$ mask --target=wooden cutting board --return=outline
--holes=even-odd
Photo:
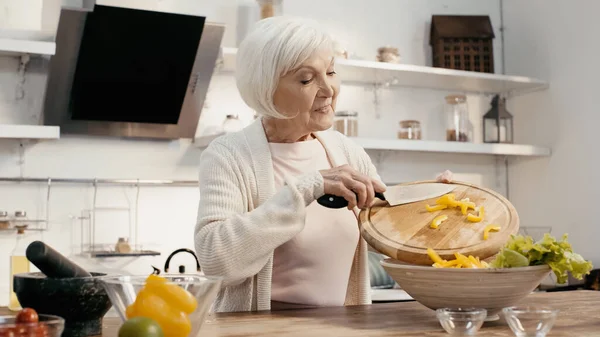
[[[484,205],[485,214],[484,219],[478,223],[469,222],[461,212],[460,208],[448,208],[440,211],[430,212],[426,210],[426,205],[434,206],[437,198],[430,199],[403,205],[391,206],[384,202],[377,202],[371,207],[360,212],[359,217],[359,224],[362,236],[374,249],[392,258],[408,263],[422,265],[429,265],[433,263],[427,254],[427,248],[432,248],[444,259],[450,260],[454,259],[454,253],[458,252],[467,255],[477,256],[481,259],[485,259],[495,255],[510,238],[510,235],[518,233],[519,227],[519,218],[515,209],[509,201],[501,195],[491,190],[463,182],[452,182],[455,187],[453,193],[456,200],[467,198],[478,206]],[[491,223],[501,227],[500,232],[490,232],[488,240],[483,239],[484,228]],[[440,224],[437,230],[430,228],[431,220],[440,215],[447,215],[448,219]],[[421,181],[402,185],[427,183],[433,181]],[[474,210],[470,209],[469,213],[478,214]]]

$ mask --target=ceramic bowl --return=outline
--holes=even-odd
[[[551,271],[547,265],[517,268],[494,269],[471,269],[437,268],[426,266],[409,265],[392,259],[386,259],[380,262],[388,274],[412,297],[421,304],[431,309],[436,310],[442,308],[479,308],[486,309],[488,314],[487,320],[494,320],[499,318],[498,314],[503,308],[513,306],[532,292]]]

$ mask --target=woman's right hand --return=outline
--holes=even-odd
[[[355,207],[363,209],[371,205],[374,199],[375,192],[383,193],[386,189],[385,185],[375,179],[360,173],[348,165],[343,165],[334,168],[320,171],[324,181],[324,190],[325,194],[330,194],[342,197],[348,201],[348,209],[352,210]]]

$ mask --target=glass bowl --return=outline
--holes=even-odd
[[[191,293],[197,299],[197,309],[188,316],[191,322],[191,331],[189,336],[197,336],[214,301],[221,287],[222,279],[218,277],[200,275],[178,274],[160,274],[168,282],[176,284]],[[144,286],[148,275],[141,276],[124,276],[104,277],[101,279],[104,287],[112,303],[123,322],[127,320],[126,310],[128,306],[134,303],[139,292]]]
[[[560,310],[543,307],[510,307],[503,309],[503,313],[510,328],[517,337],[545,337],[553,326]]]
[[[446,332],[453,336],[475,336],[483,324],[487,316],[487,309],[469,308],[442,308],[436,310],[437,317],[441,325]]]
[[[43,337],[60,337],[64,330],[65,320],[59,316],[39,314],[39,323],[15,323],[16,316],[0,316],[0,336],[29,336],[34,337],[38,336]]]

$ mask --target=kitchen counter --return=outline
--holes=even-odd
[[[401,303],[386,303],[363,306],[292,310],[272,312],[214,314],[208,317],[208,321],[203,328],[202,336],[221,336],[225,337],[242,336],[402,336],[413,336],[444,337],[449,335],[444,332],[436,319],[434,311],[428,309],[416,302],[405,302]],[[600,292],[592,291],[571,291],[550,293],[541,292],[532,294],[522,301],[521,304],[551,306],[561,310],[555,325],[548,337],[583,337],[600,336]],[[514,336],[504,321],[486,322],[478,335],[489,337]],[[104,321],[104,337],[116,337],[120,322],[118,318],[106,317]],[[6,314],[6,309],[2,308],[0,313]]]

